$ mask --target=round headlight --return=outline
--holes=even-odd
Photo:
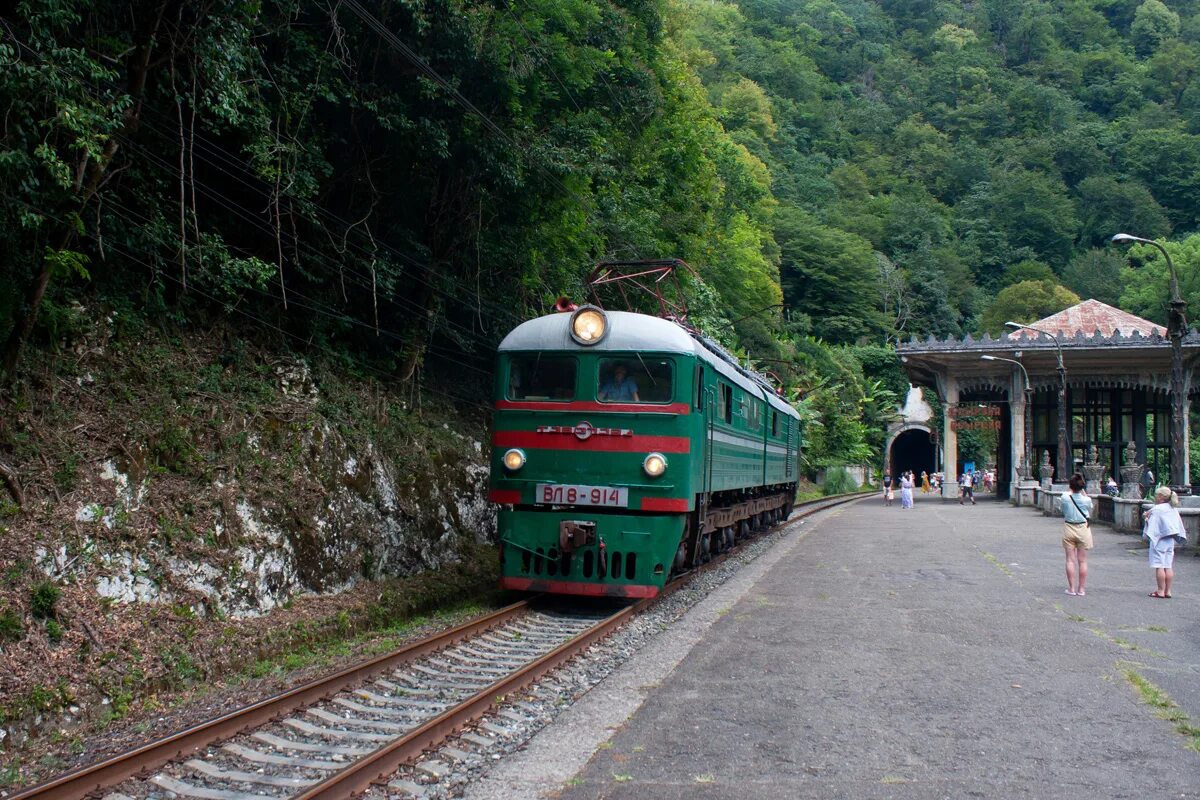
[[[653,477],[657,477],[663,474],[667,466],[666,458],[661,453],[651,453],[644,458],[643,468],[647,475]]]
[[[513,448],[505,452],[502,460],[505,468],[511,471],[519,470],[525,463],[526,457],[523,451],[517,448]]]
[[[575,311],[570,321],[570,333],[573,340],[582,345],[593,345],[602,340],[607,332],[607,318],[604,311],[594,306],[586,305]]]

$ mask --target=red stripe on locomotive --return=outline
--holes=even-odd
[[[665,453],[689,453],[691,441],[688,437],[642,435],[622,436],[592,436],[585,440],[566,433],[541,433],[526,431],[495,431],[491,445],[504,448],[517,447],[531,449],[576,450],[599,452],[633,452],[644,453],[654,451]]]
[[[641,510],[646,511],[683,512],[688,512],[688,500],[685,498],[653,498],[647,497],[642,499],[641,504]]]
[[[518,591],[541,592],[590,596],[606,596],[636,598],[654,597],[660,592],[656,586],[557,581],[508,577],[501,577],[500,588]]]

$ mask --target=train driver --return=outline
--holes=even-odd
[[[637,383],[628,376],[627,368],[622,364],[617,364],[614,369],[610,380],[602,384],[598,396],[598,400],[610,402],[640,402]]]

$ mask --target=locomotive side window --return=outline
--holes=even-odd
[[[567,357],[549,357],[538,354],[512,356],[509,369],[508,400],[558,401],[569,401],[575,399],[577,363],[576,359]]]
[[[722,382],[718,383],[718,417],[727,423],[732,424],[733,398],[732,387]]]
[[[747,396],[745,403],[747,403],[746,414],[747,426],[750,431],[758,431],[760,424],[760,404],[756,398]]]
[[[673,398],[673,366],[670,359],[639,357],[635,356],[631,358],[602,358],[599,362],[599,375],[597,401],[609,403],[638,403],[661,404],[669,403]]]
[[[779,420],[777,411],[771,410],[771,434],[774,438],[779,436]]]
[[[698,363],[695,368],[695,381],[696,393],[695,406],[697,410],[704,411],[704,376],[703,369]]]

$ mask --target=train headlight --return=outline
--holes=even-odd
[[[517,471],[526,463],[526,457],[523,451],[517,448],[507,450],[502,459],[504,467],[510,471]]]
[[[582,345],[594,345],[603,339],[607,332],[607,318],[603,310],[591,305],[584,305],[574,312],[570,321],[570,334],[574,341]]]
[[[655,452],[647,455],[643,462],[643,468],[646,474],[652,477],[657,477],[663,474],[667,467],[667,462],[664,455]]]

